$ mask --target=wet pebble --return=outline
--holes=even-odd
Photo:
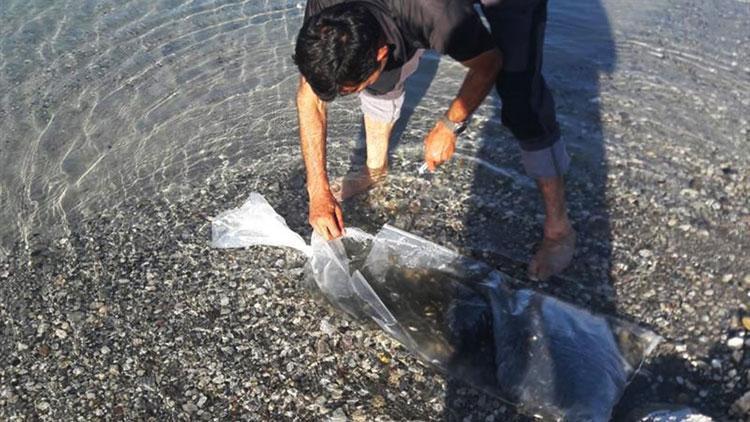
[[[316,353],[320,356],[326,356],[330,354],[331,350],[327,340],[322,337],[317,340],[316,345]]]
[[[23,385],[44,385],[63,371],[82,388],[35,391],[31,399],[47,402],[64,417],[82,414],[106,419],[113,415],[101,403],[117,402],[109,394],[114,391],[145,397],[143,401],[131,400],[123,415],[137,419],[150,410],[141,403],[156,406],[166,419],[222,419],[229,409],[264,420],[284,419],[321,420],[335,416],[358,420],[437,420],[449,414],[471,415],[470,420],[527,420],[510,409],[498,413],[501,404],[466,387],[453,401],[446,400],[446,379],[377,330],[346,319],[326,305],[313,301],[299,284],[305,259],[273,248],[214,250],[193,229],[182,231],[180,246],[170,244],[172,227],[201,227],[206,217],[238,204],[220,193],[229,189],[210,187],[202,195],[177,206],[160,203],[144,204],[131,214],[143,215],[142,222],[117,229],[118,222],[92,223],[88,232],[71,234],[69,245],[80,255],[59,257],[54,272],[16,276],[17,270],[3,272],[22,296],[36,280],[48,280],[56,295],[29,301],[27,320],[6,317],[19,327],[33,320],[29,333],[9,342],[24,373],[12,374]],[[725,310],[739,308],[730,300],[739,280],[750,282],[738,259],[716,269],[691,239],[698,230],[707,230],[706,243],[718,237],[714,227],[696,216],[697,209],[707,212],[704,199],[713,198],[708,180],[694,190],[702,199],[698,209],[683,203],[652,217],[666,206],[646,188],[622,185],[628,178],[613,180],[612,201],[631,194],[632,204],[612,208],[612,215],[601,212],[592,228],[611,236],[612,245],[597,245],[594,236],[582,236],[586,256],[593,256],[589,269],[600,266],[601,274],[584,278],[574,271],[565,276],[573,279],[607,279],[608,296],[616,310],[654,328],[677,345],[665,351],[665,357],[694,366],[664,372],[661,383],[681,383],[683,401],[716,399],[724,412],[745,386],[742,347],[727,354],[721,336]],[[504,213],[508,226],[529,227],[504,237],[514,252],[526,253],[536,239],[538,211],[512,207],[515,195],[503,198],[504,189],[492,189],[482,206],[514,209]],[[448,204],[414,232],[456,248],[463,247],[459,222],[466,210],[449,198],[453,190],[434,197],[432,204]],[[569,289],[566,284],[558,289],[561,296],[576,291],[574,299],[585,299],[587,309],[602,305],[594,289]],[[679,191],[668,190],[672,170],[656,169],[664,198],[680,197]],[[291,193],[285,199],[293,203],[282,212],[291,216],[307,204]],[[232,189],[239,191],[264,181],[246,177]],[[703,370],[719,386],[715,389],[692,373]],[[20,349],[34,356],[36,372],[26,365]],[[408,205],[414,199],[394,197],[392,203]],[[463,413],[456,410],[461,399],[471,411]],[[516,234],[529,244],[510,245]],[[295,230],[307,230],[303,216]],[[734,278],[719,285],[715,283],[731,273]],[[660,262],[660,266],[640,265],[645,261]],[[734,319],[731,330],[746,322]],[[532,288],[555,289],[553,283]],[[403,196],[415,195],[406,185]],[[74,332],[84,341],[71,341]],[[731,211],[722,201],[722,213]],[[492,210],[483,221],[492,221]],[[589,203],[580,199],[573,206]],[[719,354],[710,351],[718,344]]]
[[[732,349],[737,350],[742,348],[744,344],[744,342],[743,338],[739,337],[731,337],[727,342],[727,346]]]

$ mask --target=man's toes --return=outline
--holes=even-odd
[[[536,281],[545,281],[551,277],[553,271],[550,267],[549,256],[546,256],[544,250],[539,250],[532,259],[528,269],[528,275],[531,280]]]
[[[539,261],[537,257],[537,255],[535,255],[532,259],[528,267],[527,273],[529,278],[533,281],[539,281]]]
[[[535,253],[529,266],[528,271],[529,278],[534,281],[547,281],[554,273],[554,269],[552,265],[552,260],[548,249],[543,246]]]
[[[546,262],[541,264],[537,274],[538,281],[545,281],[549,280],[551,276],[555,274],[560,271],[555,271],[555,270],[550,263]]]
[[[532,259],[528,270],[528,274],[531,279],[537,281],[545,281],[551,277],[563,271],[571,263],[575,250],[576,234],[574,231],[560,240],[552,240],[547,238],[543,239],[541,246]]]

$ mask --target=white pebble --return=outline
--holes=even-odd
[[[328,320],[324,319],[320,321],[320,330],[324,333],[329,336],[333,334],[336,330],[329,322]]]
[[[738,337],[733,337],[728,340],[727,345],[732,349],[737,350],[742,348],[744,342],[742,338]]]

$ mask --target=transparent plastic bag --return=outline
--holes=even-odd
[[[356,252],[369,245],[372,241],[372,236],[357,228],[346,228],[346,237],[332,241],[327,241],[316,233],[312,234],[312,252],[307,264],[306,273],[309,280],[308,285],[318,290],[328,301],[357,319],[365,318],[367,316],[363,311],[363,304],[352,280],[352,272],[348,255]]]
[[[344,238],[328,242],[314,234],[309,254],[307,273],[312,283],[332,304],[355,318],[371,320],[417,356],[453,377],[464,381],[486,392],[516,404],[526,413],[542,416],[547,420],[607,421],[634,372],[660,341],[657,335],[627,322],[595,315],[572,305],[529,289],[514,289],[506,283],[506,276],[486,264],[465,257],[417,236],[386,225],[375,237],[355,228],[347,228]],[[242,242],[226,241],[233,245]]]
[[[647,404],[637,408],[623,418],[623,422],[714,422],[713,418],[702,414],[691,408],[684,405],[678,405],[662,403],[656,403],[652,404]]]
[[[554,419],[582,421],[607,421],[635,370],[658,343],[659,336],[620,320],[598,316],[554,298],[526,289],[513,289],[505,281],[505,275],[483,263],[463,257],[434,243],[386,225],[375,237],[362,267],[360,284],[367,282],[380,302],[374,309],[387,309],[387,315],[370,315],[377,321],[384,318],[397,322],[397,338],[414,353],[456,378],[461,379],[489,393],[516,403],[527,413]],[[395,329],[382,327],[389,333]]]
[[[253,192],[241,207],[225,211],[212,220],[212,246],[219,248],[232,248],[259,245],[290,247],[297,249],[309,256],[311,253],[311,249],[300,235],[289,229],[284,218],[277,214],[271,206],[261,194]]]

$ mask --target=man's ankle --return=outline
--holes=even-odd
[[[367,169],[371,172],[381,172],[387,169],[387,165],[388,167],[387,161],[383,162],[370,163],[369,160],[366,164]]]
[[[574,232],[573,228],[570,222],[567,217],[561,219],[553,221],[545,221],[544,230],[544,237],[550,239],[554,240],[558,240],[564,238],[568,236]]]

